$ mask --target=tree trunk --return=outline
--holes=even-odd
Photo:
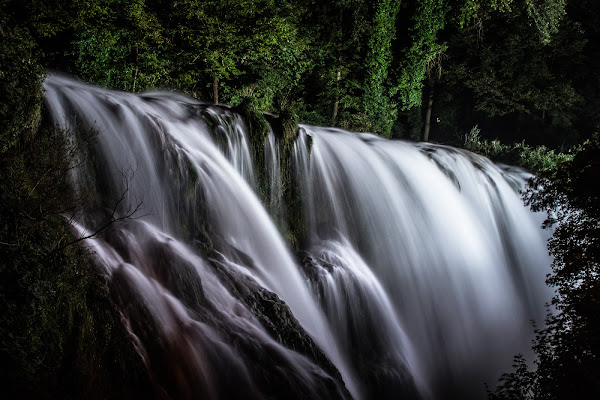
[[[136,66],[134,74],[134,78],[133,82],[132,91],[135,92],[137,78],[139,70],[138,69],[138,56],[139,56],[138,52],[138,48],[137,45],[135,49],[136,51]]]
[[[332,124],[335,125],[335,120],[336,122],[339,106],[339,94],[340,88],[339,83],[341,79],[341,72],[339,69],[337,72],[336,85],[335,100],[332,115]]]
[[[137,66],[136,66],[134,74],[134,77],[132,91],[135,92],[136,88],[136,84],[138,73],[139,71]]]
[[[425,125],[422,140],[426,142],[429,140],[429,136],[431,124],[431,116],[433,103],[434,89],[434,83],[432,78],[430,77],[428,80],[429,91],[428,98],[428,102],[427,109],[425,117]]]
[[[218,79],[215,75],[213,78],[213,94],[214,104],[217,105],[218,105],[219,101],[218,94]]]

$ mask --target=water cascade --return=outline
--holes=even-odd
[[[113,299],[158,391],[174,398],[269,398],[354,399],[483,397],[483,382],[493,383],[510,364],[514,354],[527,351],[532,335],[530,320],[542,319],[548,294],[543,282],[549,263],[539,217],[524,207],[517,191],[524,187],[527,173],[493,164],[483,157],[449,147],[384,140],[372,135],[301,125],[297,139],[283,152],[282,139],[272,132],[257,146],[240,115],[228,108],[207,105],[174,93],[157,92],[138,95],[104,90],[53,74],[44,82],[46,107],[55,122],[75,141],[87,143],[72,177],[75,189],[91,198],[73,228],[76,235],[88,236],[115,219],[124,218],[86,241],[94,262],[106,274]],[[292,251],[288,240],[293,229],[297,234]],[[253,155],[262,151],[261,164]]]

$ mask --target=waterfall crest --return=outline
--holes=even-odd
[[[77,235],[88,236],[116,216],[140,211],[86,241],[98,266],[109,276],[111,295],[157,387],[173,398],[391,398],[423,398],[482,397],[482,381],[494,382],[516,353],[527,351],[532,334],[529,320],[542,318],[548,294],[543,282],[549,263],[539,217],[526,210],[518,194],[528,176],[523,171],[497,166],[481,156],[449,147],[384,140],[373,135],[351,133],[336,129],[303,126],[289,153],[272,131],[261,145],[264,165],[257,165],[244,119],[230,108],[210,106],[174,93],[159,92],[137,95],[100,89],[52,74],[44,81],[46,107],[56,124],[70,134],[71,140],[86,140],[77,131],[96,132],[73,175],[74,189],[91,193],[93,199],[73,226]],[[305,235],[300,251],[292,253],[280,229],[290,211],[301,213]],[[292,210],[285,194],[291,184],[298,189],[300,210]],[[267,187],[257,177],[265,172]]]

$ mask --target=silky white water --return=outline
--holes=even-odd
[[[528,350],[532,336],[531,319],[541,321],[549,294],[543,282],[549,263],[539,217],[525,208],[519,194],[528,175],[520,171],[494,165],[483,157],[449,147],[384,140],[373,135],[351,133],[335,129],[303,126],[285,161],[280,140],[271,132],[258,149],[264,152],[263,166],[254,160],[250,136],[240,115],[226,108],[209,106],[177,94],[161,92],[137,95],[96,88],[53,74],[44,82],[46,107],[55,122],[70,133],[72,140],[90,140],[77,131],[95,132],[72,179],[77,191],[91,191],[95,200],[73,227],[77,235],[86,236],[103,224],[113,208],[122,216],[140,206],[138,213],[87,241],[97,265],[110,277],[112,294],[140,354],[160,386],[173,398],[345,398],[424,398],[483,397],[483,381],[492,384],[511,365],[512,355]],[[270,323],[276,321],[295,326],[270,292],[286,303],[294,317],[335,367],[333,371]],[[288,215],[302,215],[305,235],[294,253],[284,239]],[[290,184],[298,188],[298,211],[287,203]],[[284,182],[284,167],[293,169],[294,178]]]
[[[433,390],[436,397],[455,389],[460,396],[468,380],[494,382],[494,376],[507,368],[517,346],[523,351],[529,346],[531,320],[541,321],[548,292],[544,280],[549,260],[545,246],[546,235],[540,231],[540,218],[525,208],[516,189],[524,188],[524,173],[502,169],[483,157],[464,151],[435,145],[392,142],[367,134],[351,134],[339,130],[305,126],[302,133],[313,141],[309,152],[306,139],[297,141],[297,157],[303,159],[299,173],[307,194],[306,209],[312,243],[319,248],[324,240],[340,238],[351,251],[358,251],[383,287],[418,359],[418,368],[413,369],[415,379]]]

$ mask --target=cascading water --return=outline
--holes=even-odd
[[[395,343],[408,343],[416,358],[415,367],[407,364],[422,391],[429,391],[436,397],[459,398],[483,396],[479,382],[493,382],[510,361],[516,347],[522,351],[528,347],[530,336],[522,334],[529,331],[532,319],[539,321],[543,316],[545,294],[544,278],[549,260],[545,247],[545,237],[540,231],[540,220],[524,207],[516,190],[522,188],[525,180],[520,172],[504,170],[482,157],[465,151],[440,146],[387,141],[370,134],[351,134],[339,130],[305,126],[295,149],[299,174],[306,192],[306,209],[312,249],[335,254],[334,269],[356,270],[342,255],[356,251],[363,256],[373,279],[381,283],[381,291],[390,297],[392,316],[397,317],[408,339],[398,334]],[[377,322],[366,332],[352,332],[358,339],[351,346],[357,358],[373,356],[373,348],[361,345],[378,329]],[[329,310],[329,318],[339,321],[341,312]],[[380,377],[373,377],[372,387],[380,389],[382,384]],[[348,301],[351,307],[345,318],[352,319],[354,297]],[[334,284],[341,290],[345,282],[339,278]],[[327,310],[334,299],[323,298]],[[381,348],[382,357],[387,356],[390,349]],[[333,324],[337,328],[344,327],[347,322]],[[356,281],[366,281],[354,273]],[[328,244],[332,240],[337,241],[335,247]],[[313,145],[308,149],[308,136]]]
[[[326,322],[279,234],[243,176],[251,179],[247,140],[240,117],[228,111],[209,109],[180,96],[161,93],[139,96],[96,89],[65,78],[52,76],[45,81],[46,103],[58,125],[65,129],[75,128],[75,121],[98,132],[93,157],[98,164],[93,172],[77,171],[79,186],[92,185],[83,176],[95,174],[95,189],[105,200],[109,209],[126,195],[117,212],[126,213],[143,201],[145,217],[114,228],[94,244],[97,260],[111,276],[117,302],[151,372],[162,380],[157,383],[175,398],[202,395],[212,398],[262,398],[276,395],[327,398],[331,397],[326,385],[332,378],[316,366],[274,341],[248,307],[265,306],[233,299],[227,286],[235,286],[236,291],[249,291],[254,286],[274,292],[292,309],[294,315],[344,376],[348,388],[356,393],[351,372],[330,333]],[[91,210],[79,224],[82,236],[93,232],[106,221],[97,210]],[[203,257],[195,247],[209,246],[209,257]],[[212,125],[216,140],[211,137],[207,121]],[[345,391],[333,392],[343,398]],[[221,151],[215,141],[224,143]],[[262,301],[272,303],[273,299],[267,298]]]
[[[483,381],[494,382],[516,353],[526,351],[532,334],[529,321],[544,313],[544,277],[549,263],[539,219],[524,207],[516,190],[526,182],[519,172],[496,166],[484,158],[452,148],[387,141],[373,136],[303,125],[291,152],[291,163],[283,163],[279,143],[272,131],[263,144],[265,166],[254,163],[249,137],[240,115],[226,108],[209,106],[173,93],[126,94],[96,88],[53,74],[44,82],[46,106],[56,123],[65,130],[92,129],[97,133],[73,178],[77,190],[92,192],[94,200],[73,228],[81,236],[89,235],[115,217],[126,216],[142,204],[143,210],[88,241],[95,261],[110,279],[111,294],[158,390],[174,398],[422,398],[483,397]],[[302,189],[302,210],[289,210],[305,215],[303,249],[293,256],[271,218],[281,227],[286,214],[285,191],[290,184]],[[298,179],[284,183],[282,165],[292,165]],[[257,176],[264,167],[269,185],[263,189]],[[266,209],[255,194],[263,191],[268,199]]]

